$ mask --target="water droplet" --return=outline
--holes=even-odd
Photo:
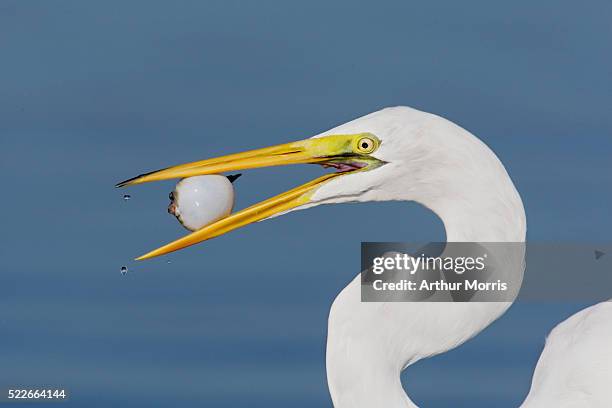
[[[127,194],[123,195],[124,202],[125,201],[129,201],[131,198],[131,196]]]
[[[128,271],[128,268],[126,266],[122,266],[120,270],[122,275],[126,275]]]

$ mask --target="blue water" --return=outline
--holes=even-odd
[[[441,223],[433,214],[412,203],[384,203],[320,207],[269,220],[168,257],[137,263],[130,259],[186,233],[165,211],[172,181],[116,191],[114,183],[142,172],[173,164],[306,137],[384,106],[404,104],[441,114],[474,132],[498,153],[517,185],[527,208],[530,241],[610,241],[612,108],[609,2],[469,2],[233,2],[24,2],[4,0],[0,5],[0,49],[3,55],[0,82],[0,169],[3,183],[0,294],[0,387],[46,385],[67,388],[72,395],[66,406],[121,406],[308,407],[331,406],[325,379],[324,354],[327,311],[334,296],[358,272],[360,241],[435,241],[445,238]],[[419,363],[404,374],[404,385],[415,402],[432,407],[515,406],[528,391],[531,372],[550,328],[585,305],[549,304],[518,304],[481,335],[452,352]],[[317,167],[251,170],[236,182],[239,208],[321,174]],[[130,269],[124,277],[119,270],[123,264]]]

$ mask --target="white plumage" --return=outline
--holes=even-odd
[[[523,405],[524,408],[556,407],[561,408],[579,408],[583,407],[602,408],[612,407],[612,303],[608,301],[597,304],[578,312],[555,327],[547,338],[545,347],[535,369],[530,392]]]
[[[319,189],[311,199],[317,204],[356,201],[374,201],[395,200],[416,201],[434,211],[444,223],[448,242],[521,242],[525,241],[526,223],[522,202],[506,170],[494,154],[485,144],[465,130],[440,117],[404,107],[397,107],[379,111],[335,128],[322,135],[370,132],[382,139],[380,149],[372,155],[389,164],[362,174],[351,174],[331,181]],[[452,349],[474,336],[496,319],[511,305],[506,302],[446,303],[362,303],[360,297],[360,277],[356,276],[335,300],[330,311],[328,327],[327,358],[328,382],[335,408],[383,407],[394,408],[415,406],[402,389],[400,371],[419,360]],[[513,269],[522,279],[522,266]]]

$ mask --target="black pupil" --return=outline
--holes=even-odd
[[[368,143],[364,141],[363,143],[362,141],[362,148],[364,149],[368,148]]]
[[[169,198],[172,202],[174,200],[174,196],[173,192],[170,192],[169,194]]]

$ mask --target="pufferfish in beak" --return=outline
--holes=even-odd
[[[226,176],[213,174],[184,178],[178,182],[174,190],[169,194],[170,202],[168,212],[176,217],[180,224],[190,231],[196,231],[203,227],[228,216],[232,211],[235,200],[233,183],[241,174]]]

